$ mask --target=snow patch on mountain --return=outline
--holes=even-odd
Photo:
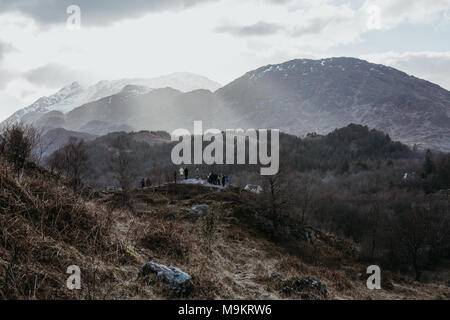
[[[219,83],[199,75],[188,73],[174,73],[168,75],[146,79],[145,78],[112,80],[112,81],[103,80],[91,86],[85,87],[76,82],[64,87],[56,93],[50,96],[40,98],[29,106],[16,112],[1,124],[20,122],[28,113],[45,113],[51,111],[58,111],[63,113],[67,113],[80,106],[106,97],[120,93],[125,94],[128,96],[133,95],[147,94],[154,89],[170,87],[183,92],[187,92],[199,89],[203,89],[215,91],[221,87]]]

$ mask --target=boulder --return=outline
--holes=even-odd
[[[191,208],[191,210],[195,212],[200,215],[203,215],[207,213],[208,211],[209,206],[206,204],[199,204],[201,205],[196,205]]]
[[[146,276],[150,274],[156,274],[159,280],[169,285],[170,289],[174,291],[180,295],[188,295],[192,289],[191,276],[188,274],[175,267],[168,267],[164,265],[151,262],[146,263],[140,271],[140,276]]]
[[[288,295],[292,294],[296,294],[305,300],[310,300],[315,298],[313,297],[326,298],[329,296],[326,286],[314,278],[309,276],[308,277],[304,277],[296,279],[285,285],[283,289],[283,292]]]
[[[318,237],[319,239],[319,235],[316,231],[309,227],[302,227],[300,228],[293,228],[292,231],[293,234],[297,239],[302,240],[308,243],[312,244]]]
[[[276,272],[272,272],[270,275],[270,279],[275,279],[284,280],[285,278],[286,277]]]
[[[305,241],[309,243],[313,243],[314,242],[316,238],[316,234],[315,234],[314,230],[313,230],[309,228],[305,228],[305,233],[304,238],[305,236]]]

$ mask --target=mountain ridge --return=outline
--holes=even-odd
[[[142,78],[111,80],[102,80],[93,85],[84,87],[76,81],[63,87],[57,92],[49,96],[43,96],[30,105],[17,111],[3,122],[2,125],[12,122],[18,122],[24,120],[29,123],[29,117],[33,120],[41,114],[52,111],[57,111],[65,113],[69,112],[75,108],[94,101],[116,94],[120,93],[125,89],[129,89],[134,88],[134,91],[128,91],[129,94],[142,94],[147,93],[154,89],[172,87],[183,92],[187,92],[198,89],[207,89],[213,92],[222,86],[219,83],[202,76],[191,73],[183,72],[179,72],[152,78]]]
[[[285,62],[281,64],[265,66],[249,72],[216,92],[233,109],[244,110],[242,122],[265,127],[282,127],[284,131],[301,136],[311,132],[324,133],[351,123],[361,124],[387,132],[395,138],[411,145],[421,143],[450,150],[448,143],[450,136],[450,92],[439,86],[425,80],[416,78],[396,69],[354,58],[331,58],[319,60],[299,59]]]
[[[394,68],[354,58],[341,57],[317,60],[297,59],[278,64],[264,66],[248,72],[215,92],[200,90],[185,92],[169,88],[157,89],[139,94],[117,93],[75,108],[69,112],[29,121],[34,123],[39,119],[42,126],[53,127],[61,126],[69,130],[78,131],[92,121],[100,121],[104,124],[101,132],[87,132],[92,134],[99,135],[114,131],[117,127],[133,130],[162,130],[171,131],[181,127],[190,129],[194,120],[203,120],[204,126],[222,129],[233,128],[277,128],[287,133],[302,136],[312,132],[324,134],[352,123],[360,124],[386,132],[393,138],[411,146],[416,145],[446,151],[450,151],[450,92],[440,86],[407,74]],[[131,91],[138,90],[134,86]]]

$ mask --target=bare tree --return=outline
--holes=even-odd
[[[120,205],[128,208],[133,214],[137,214],[131,200],[132,196],[131,195],[132,182],[136,177],[136,158],[132,153],[126,140],[119,138],[113,144],[116,150],[111,152],[109,162],[109,168],[113,176],[118,182],[122,190],[116,195],[116,199]]]
[[[48,159],[47,164],[49,168],[52,172],[55,171],[67,178],[74,191],[79,191],[83,185],[83,178],[87,171],[89,158],[85,147],[84,140],[80,140],[74,137],[70,137],[68,142],[65,146],[53,153],[51,157]]]
[[[88,157],[85,146],[84,141],[73,137],[71,137],[65,149],[65,154],[67,166],[67,176],[71,182],[75,191],[79,190],[83,184],[83,177],[87,170],[88,166]]]
[[[397,218],[395,231],[398,237],[398,244],[404,253],[415,273],[416,280],[419,281],[428,261],[430,245],[434,230],[433,229],[433,219],[431,209],[423,206],[417,206],[410,211],[400,214]]]
[[[47,168],[53,173],[57,173],[62,174],[65,172],[66,165],[65,164],[65,158],[64,153],[62,149],[56,151],[47,159],[46,164]]]
[[[367,215],[369,227],[370,232],[368,232],[369,244],[369,255],[372,261],[375,257],[375,254],[379,246],[380,231],[383,227],[382,219],[386,216],[385,209],[383,204],[389,201],[389,195],[385,193],[381,193],[374,196],[374,199],[370,205]]]
[[[290,188],[289,192],[292,205],[297,209],[293,209],[299,212],[301,225],[304,225],[307,221],[307,217],[311,214],[314,209],[315,201],[314,202],[315,183],[314,179],[308,176],[298,174],[293,176],[291,180],[293,179],[290,184]]]
[[[125,148],[121,148],[117,151],[112,153],[110,157],[110,168],[115,178],[118,182],[124,193],[127,194],[129,193],[132,183],[132,181],[135,177],[135,173],[133,169],[134,167],[134,159],[130,153]]]
[[[268,217],[273,225],[273,232],[272,236],[275,237],[278,232],[283,224],[283,219],[286,213],[286,208],[288,207],[290,200],[286,193],[287,189],[287,177],[284,173],[284,170],[280,170],[276,175],[268,176],[264,176],[262,182],[263,193],[260,195],[261,199],[260,203],[263,207],[267,209],[268,213]]]
[[[35,145],[33,149],[33,157],[36,163],[38,164],[42,164],[42,160],[44,155],[48,150],[56,141],[58,137],[56,136],[50,139],[45,140],[44,138],[43,129],[40,129],[36,131],[36,141]]]
[[[0,150],[7,160],[14,165],[18,173],[23,169],[27,160],[29,160],[32,154],[32,150],[38,139],[38,133],[36,129],[31,126],[27,126],[19,123],[6,126],[1,134],[0,145]]]

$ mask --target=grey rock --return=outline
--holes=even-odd
[[[196,205],[191,208],[191,210],[192,210],[198,214],[203,215],[207,213],[208,211],[209,206],[205,204],[199,204],[201,205]]]
[[[319,239],[319,234],[317,233],[312,229],[308,227],[302,227],[298,228],[294,228],[290,230],[293,235],[298,239],[312,244],[318,237]]]
[[[304,278],[299,278],[294,281],[293,285],[295,288],[302,289],[311,289],[315,290],[321,295],[324,297],[328,297],[329,294],[327,290],[326,285],[323,284],[314,278],[312,277],[302,277]]]
[[[313,243],[314,242],[316,238],[316,234],[315,234],[314,230],[307,228],[306,228],[304,233],[305,241],[309,243]]]
[[[285,285],[282,291],[287,295],[294,294],[299,295],[302,299],[307,300],[311,300],[315,296],[326,298],[329,296],[326,286],[314,278],[309,276],[308,277],[304,277],[293,280],[290,284]]]
[[[148,262],[140,271],[140,276],[146,276],[150,274],[156,274],[159,280],[163,282],[168,284],[170,288],[178,294],[183,295],[189,294],[192,288],[191,277],[190,275],[175,267],[168,267],[164,265],[152,262]]]
[[[275,279],[284,280],[285,278],[286,277],[276,272],[272,272],[270,276],[270,279]]]

